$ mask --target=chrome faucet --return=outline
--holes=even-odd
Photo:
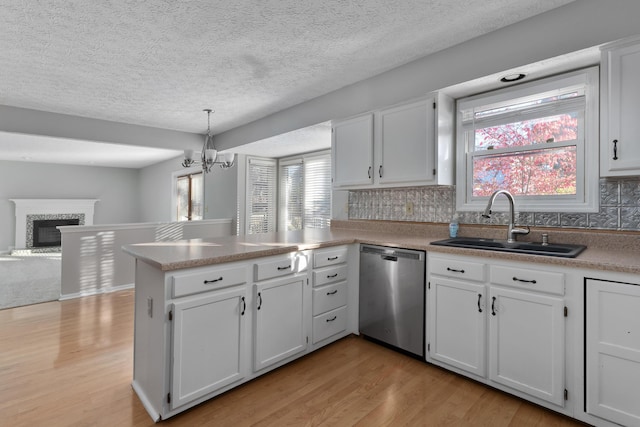
[[[497,196],[501,194],[504,194],[508,200],[509,204],[509,220],[507,236],[507,243],[516,243],[516,235],[524,235],[529,234],[530,231],[529,228],[519,228],[514,225],[514,216],[515,218],[514,209],[514,199],[511,193],[506,190],[497,190],[490,196],[489,201],[485,210],[482,216],[485,218],[490,218],[492,212],[491,209],[494,202]]]

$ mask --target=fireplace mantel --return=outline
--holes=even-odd
[[[15,248],[20,249],[27,247],[26,239],[27,233],[27,215],[55,215],[78,214],[84,214],[84,225],[93,225],[94,209],[95,204],[100,199],[9,199],[17,205],[15,209],[16,223]]]

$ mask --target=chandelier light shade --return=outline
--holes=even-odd
[[[182,164],[183,167],[188,168],[194,165],[200,164],[204,172],[209,173],[214,165],[216,164],[225,169],[232,167],[234,165],[235,153],[220,153],[215,149],[214,140],[210,127],[210,117],[213,110],[211,109],[204,109],[203,111],[207,112],[208,122],[207,132],[199,160],[194,159],[194,150],[184,149],[184,160]]]

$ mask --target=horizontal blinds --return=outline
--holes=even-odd
[[[305,158],[304,165],[304,228],[324,228],[329,227],[331,215],[331,159],[329,154],[325,155]]]
[[[297,230],[302,229],[303,225],[304,205],[304,165],[300,158],[297,162],[288,162],[280,165],[279,204],[279,230]]]
[[[276,184],[277,166],[276,161],[267,159],[256,159],[252,158],[248,160],[247,171],[248,182],[247,207],[247,234],[254,234],[275,231],[276,227]]]

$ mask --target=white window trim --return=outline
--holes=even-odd
[[[250,169],[249,165],[252,163],[273,166],[275,167],[274,197],[275,197],[272,217],[275,222],[272,226],[274,231],[276,231],[278,222],[277,216],[278,206],[278,197],[277,193],[278,185],[278,169],[277,160],[273,159],[247,156],[246,160],[245,181],[245,220],[244,222],[245,234],[249,234],[251,218],[249,207],[251,203],[251,193],[248,189],[250,184]]]
[[[177,182],[178,178],[184,176],[200,172],[197,168],[193,167],[194,168],[184,168],[177,171],[172,172],[171,185],[172,185],[171,198],[171,210],[170,215],[171,221],[179,221],[176,217],[177,210],[178,204],[178,197]],[[206,177],[207,176],[203,175],[202,196],[204,201],[204,196],[206,193],[205,185],[206,187]],[[205,218],[204,211],[203,213],[203,219]]]
[[[330,161],[333,162],[333,158],[331,156],[331,150],[322,150],[298,155],[285,157],[278,159],[278,175],[277,179],[278,183],[277,208],[277,219],[278,231],[282,231],[280,225],[281,219],[280,190],[281,166],[285,166],[295,164],[303,164],[307,161],[319,157],[327,157],[328,155]],[[332,213],[333,207],[333,191],[330,191],[330,210]],[[305,228],[303,224],[303,229]],[[304,205],[303,210],[304,212]]]
[[[577,187],[577,196],[554,196],[516,197],[516,210],[523,212],[595,212],[599,209],[599,70],[596,66],[548,78],[463,99],[456,101],[457,118],[456,133],[457,162],[456,181],[456,211],[480,211],[485,209],[488,197],[476,198],[472,201],[469,196],[470,180],[469,143],[464,136],[461,115],[461,111],[478,105],[486,105],[503,101],[508,99],[525,97],[559,88],[581,84],[585,85],[586,102],[585,106],[584,147],[578,150],[578,161],[583,167],[578,166]],[[501,197],[496,202],[494,211],[507,210],[508,204]]]

